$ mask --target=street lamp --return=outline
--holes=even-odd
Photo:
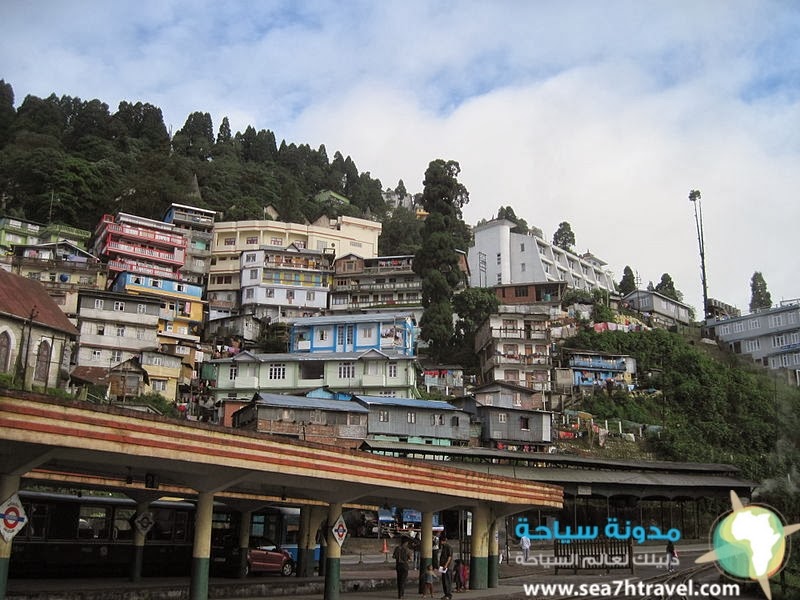
[[[699,250],[701,262],[701,275],[703,294],[703,306],[704,326],[708,316],[708,304],[707,283],[705,265],[705,257],[702,212],[701,200],[701,194],[699,190],[691,190],[689,194],[689,199],[694,205],[694,213],[698,238]]]

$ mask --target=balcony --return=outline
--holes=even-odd
[[[167,268],[153,265],[149,265],[125,260],[113,260],[108,263],[108,270],[118,272],[125,271],[162,278],[172,279],[178,277],[178,273]]]
[[[144,257],[149,260],[170,263],[178,265],[183,265],[185,260],[185,252],[183,248],[178,248],[172,253],[155,250],[150,248],[146,248],[117,241],[109,240],[104,249],[104,253],[114,252],[139,257]]]
[[[140,240],[145,240],[152,243],[168,247],[173,247],[177,249],[186,249],[187,242],[184,236],[156,230],[150,230],[123,224],[106,222],[106,227],[107,235],[113,234],[131,239]]]

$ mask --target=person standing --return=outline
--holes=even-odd
[[[453,556],[452,549],[448,543],[446,535],[443,532],[440,537],[439,564],[439,569],[441,576],[443,595],[443,600],[452,600],[452,574]]]
[[[666,547],[666,552],[667,568],[668,572],[673,572],[675,568],[677,561],[677,552],[674,545],[673,540],[669,540]]]
[[[404,593],[409,571],[409,563],[411,559],[411,552],[408,547],[409,538],[403,535],[399,545],[395,547],[393,554],[396,564],[397,588],[399,600],[404,598]]]
[[[531,540],[528,536],[523,534],[520,539],[520,546],[522,551],[523,557],[524,562],[527,563],[529,558],[531,544]]]

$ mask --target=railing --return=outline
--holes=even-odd
[[[163,245],[167,245],[185,249],[188,244],[184,236],[163,232],[159,232],[117,223],[107,223],[106,228],[108,233],[113,233],[139,239],[143,239]]]
[[[147,265],[126,261],[114,260],[116,261],[109,261],[108,266],[109,270],[114,271],[127,271],[140,274],[155,276],[163,278],[177,278],[178,274],[166,268],[157,267],[152,265]]]
[[[121,252],[127,253],[136,256],[144,256],[150,258],[181,265],[184,263],[185,255],[183,248],[176,248],[176,252],[172,253],[164,252],[160,251],[115,241],[108,241],[106,248]]]

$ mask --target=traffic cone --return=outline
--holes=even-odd
[[[385,562],[388,562],[388,544],[386,539],[384,537],[383,542],[382,552],[384,553],[385,557]]]

